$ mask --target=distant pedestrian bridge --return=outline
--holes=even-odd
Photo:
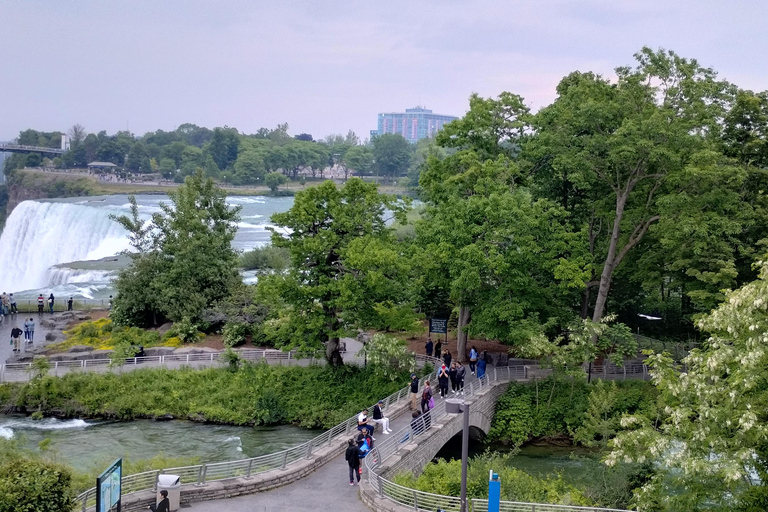
[[[23,154],[36,153],[54,155],[62,155],[67,152],[64,149],[25,145],[0,143],[0,152],[21,153]]]

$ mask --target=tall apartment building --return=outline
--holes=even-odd
[[[442,129],[444,125],[458,118],[454,116],[435,114],[430,110],[420,107],[406,109],[404,113],[382,113],[378,114],[378,126],[377,130],[372,130],[371,135],[380,135],[388,133],[396,133],[401,134],[409,142],[414,143],[423,138],[434,137],[437,132]]]

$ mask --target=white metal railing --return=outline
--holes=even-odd
[[[246,477],[276,469],[283,469],[304,459],[310,458],[316,449],[329,445],[339,436],[347,436],[357,428],[357,414],[326,431],[309,441],[281,451],[252,458],[239,460],[149,471],[125,476],[121,480],[122,495],[140,491],[156,489],[157,479],[160,474],[172,474],[181,476],[181,483],[203,485],[209,481]],[[409,385],[383,399],[385,408],[409,402]],[[96,489],[92,488],[77,496],[77,508],[85,512],[89,506],[95,506]],[[437,376],[438,359],[416,354],[417,365],[423,367],[428,363],[433,365],[434,371],[422,379],[422,383]]]
[[[111,359],[106,358],[96,359],[50,361],[49,375],[60,376],[73,372],[91,372],[128,371],[141,368],[151,368],[155,367],[176,368],[187,366],[199,368],[214,366],[220,364],[222,357],[222,352],[209,352],[205,353],[170,354],[166,355],[127,358],[121,366],[111,365]],[[304,357],[294,351],[288,352],[273,349],[263,350],[257,350],[246,349],[236,351],[242,360],[253,362],[265,361],[270,364],[297,365],[301,366],[322,365],[326,362],[324,358]],[[0,382],[24,382],[30,380],[33,376],[34,370],[31,361],[22,363],[8,363],[0,365]],[[345,359],[347,363],[360,364],[364,362],[364,357],[352,356]]]
[[[428,431],[432,423],[447,415],[444,407],[437,407],[430,410],[390,437],[378,443],[371,452],[374,456],[368,456],[364,459],[367,470],[368,483],[380,499],[386,498],[417,511],[431,512],[438,509],[448,512],[458,512],[461,508],[461,501],[459,497],[434,494],[402,486],[384,478],[376,471],[388,458],[399,452],[400,448]],[[465,398],[472,398],[480,390],[496,383],[525,379],[531,367],[526,366],[492,368],[483,378],[470,381],[464,386]],[[509,502],[503,501],[500,508],[501,512],[628,512],[614,509],[530,503]],[[472,512],[487,512],[487,500],[473,499],[468,501],[469,509]]]

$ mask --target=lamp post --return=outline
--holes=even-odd
[[[462,441],[462,463],[461,486],[461,492],[460,496],[461,504],[461,512],[468,512],[467,499],[467,478],[468,456],[469,432],[469,404],[465,401],[463,404],[463,418]]]

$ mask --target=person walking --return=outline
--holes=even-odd
[[[441,357],[442,349],[442,344],[440,340],[438,340],[434,347],[434,357],[438,359],[442,358]]]
[[[360,478],[360,464],[361,456],[360,450],[354,439],[349,439],[347,448],[345,454],[345,458],[348,463],[350,485],[354,485],[355,475],[359,486]]]
[[[425,346],[426,355],[429,357],[432,357],[433,351],[433,343],[430,337],[428,339]]]
[[[4,291],[0,297],[2,301],[3,314],[7,316],[10,312],[10,301],[8,296]]]
[[[449,376],[451,384],[451,391],[455,394],[457,390],[457,383],[456,379],[457,373],[457,369],[458,363],[454,362],[453,362],[450,368],[449,372]]]
[[[383,408],[384,404],[383,400],[379,400],[377,404],[373,407],[373,415],[372,422],[376,424],[382,424],[382,429],[384,434],[390,434],[391,432],[389,425],[389,418],[383,415]]]
[[[422,413],[425,413],[434,407],[434,402],[430,384],[430,381],[426,380],[425,384],[421,399],[421,407]]]
[[[462,364],[457,363],[456,376],[456,384],[457,392],[463,395],[464,382],[466,369]]]
[[[38,313],[41,314],[44,312],[44,306],[45,300],[42,294],[42,293],[38,296],[37,300],[38,308]]]
[[[446,365],[442,365],[438,375],[438,380],[440,397],[444,399],[448,392],[449,375],[449,371]]]
[[[25,320],[23,324],[24,330],[24,339],[26,343],[28,343],[30,338],[29,333],[29,320]]]
[[[32,317],[30,317],[27,323],[28,325],[29,332],[29,336],[28,343],[33,343],[34,339],[35,323]]]
[[[9,296],[10,309],[12,314],[17,314],[18,312],[17,306],[17,302],[12,292]]]
[[[51,315],[54,311],[54,307],[55,299],[53,293],[51,293],[48,299],[48,303]]]
[[[472,346],[469,355],[469,364],[472,375],[476,374],[475,373],[477,360],[478,358],[478,353],[475,347],[476,346]]]
[[[486,353],[484,350],[482,357],[478,360],[477,365],[477,378],[479,379],[485,376],[487,363],[486,362]]]
[[[67,311],[73,311],[73,298],[72,296],[68,299],[67,304]]]
[[[449,350],[446,350],[445,354],[443,355],[443,359],[446,366],[449,367],[450,367],[452,360],[452,356]]]
[[[411,376],[410,391],[410,396],[411,400],[410,409],[413,410],[417,410],[418,399],[419,397],[418,393],[419,389],[419,380],[416,374],[412,372]]]
[[[20,345],[20,338],[22,331],[18,326],[14,326],[11,331],[11,336],[13,343],[13,352],[21,352]]]

